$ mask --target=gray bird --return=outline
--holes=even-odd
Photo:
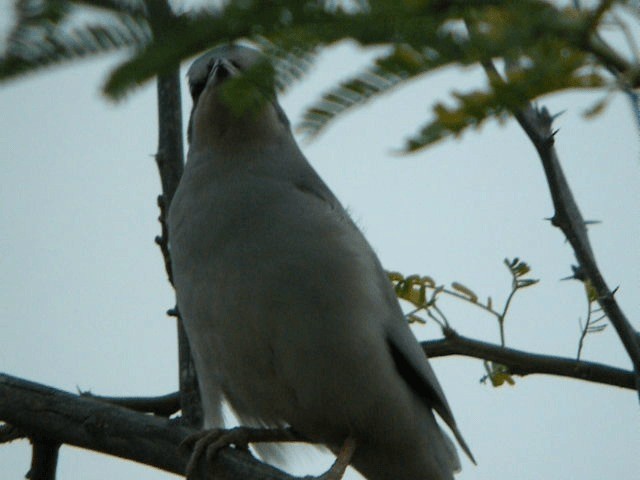
[[[263,58],[259,52],[237,44],[217,47],[194,62],[187,73],[194,103],[189,124],[190,145],[186,167],[170,209],[168,223],[177,300],[189,340],[200,384],[206,427],[222,427],[221,402],[226,399],[242,421],[252,425],[290,426],[309,440],[320,443],[337,452],[348,438],[356,447],[350,463],[369,480],[450,480],[461,465],[454,446],[435,421],[434,410],[444,420],[467,453],[471,456],[432,368],[407,323],[387,277],[374,251],[331,191],[306,160],[293,137],[288,120],[274,96],[256,85],[254,93],[266,96],[260,110],[238,113],[222,98],[221,90],[228,79],[240,75]]]

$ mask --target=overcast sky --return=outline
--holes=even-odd
[[[56,68],[0,86],[0,308],[0,371],[70,391],[87,390],[106,395],[159,395],[178,389],[174,321],[163,313],[175,303],[154,238],[158,233],[156,197],[161,190],[153,156],[157,144],[154,84],[148,84],[117,105],[109,102],[98,91],[117,55]],[[501,260],[517,256],[527,260],[540,284],[517,294],[505,326],[508,346],[573,358],[579,338],[579,319],[585,319],[586,303],[581,283],[559,280],[571,274],[573,253],[559,231],[544,220],[554,214],[543,173],[534,149],[513,120],[501,126],[494,122],[455,141],[447,141],[413,156],[396,156],[391,153],[429,117],[430,106],[452,90],[478,86],[485,80],[477,69],[454,69],[417,81],[343,117],[315,141],[302,146],[308,158],[355,218],[388,270],[430,275],[441,283],[461,282],[499,305],[509,292],[510,277]],[[459,480],[635,479],[640,469],[640,421],[637,395],[630,391],[566,379],[537,376],[516,379],[516,385],[497,388],[478,382],[484,373],[481,360],[450,358],[432,360],[461,428],[479,463],[475,468],[465,458]],[[640,325],[640,136],[625,96],[617,94],[604,114],[587,122],[581,113],[602,94],[570,92],[541,99],[552,112],[567,111],[558,120],[557,150],[585,218],[603,221],[589,231],[602,270],[611,287],[620,286],[616,298],[637,329]],[[280,101],[293,122],[319,93],[365,64],[370,54],[348,43],[324,51],[310,74]],[[60,456],[59,479],[106,479],[111,478],[166,479],[177,477],[140,465],[64,446]],[[498,343],[497,323],[479,310],[454,302],[443,304],[452,325],[462,334]],[[613,328],[587,338],[584,358],[627,368],[631,366]],[[31,454],[26,440],[0,446],[1,478],[20,478],[27,472]],[[294,472],[319,473],[332,460],[302,453],[294,455]],[[414,330],[420,338],[437,338],[440,334],[435,323]],[[184,114],[191,105],[184,87]]]

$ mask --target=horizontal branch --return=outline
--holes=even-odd
[[[635,390],[635,376],[633,372],[593,362],[579,361],[575,359],[548,355],[536,354],[497,345],[468,338],[451,331],[444,339],[422,342],[421,344],[427,356],[431,358],[454,355],[459,355],[492,361],[507,366],[511,374],[522,376],[533,374],[545,374],[572,378]]]
[[[165,417],[169,417],[180,410],[180,392],[173,392],[162,396],[146,397],[125,397],[105,396],[95,395],[90,392],[82,392],[79,394],[83,397],[93,399],[111,404],[120,406],[137,412],[150,413]]]
[[[185,438],[196,431],[171,420],[141,413],[93,399],[65,392],[42,385],[0,373],[0,419],[32,437],[56,443],[67,444],[127,459],[154,467],[183,476],[190,454],[179,447]],[[245,480],[295,480],[291,476],[275,468],[260,462],[247,453],[231,448],[225,448],[219,452],[210,466],[206,465],[204,459],[200,464],[199,474],[192,480],[209,478],[204,471],[216,471],[215,480],[228,480],[241,478]]]

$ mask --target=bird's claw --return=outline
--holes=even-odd
[[[319,476],[315,477],[303,477],[307,480],[340,480],[343,478],[346,469],[350,463],[356,448],[356,443],[354,439],[349,436],[344,442],[337,455],[335,461],[327,471]]]
[[[258,429],[247,427],[236,427],[231,429],[223,429],[217,428],[198,432],[189,436],[180,444],[180,448],[193,450],[186,468],[186,475],[188,479],[195,470],[203,454],[205,455],[208,463],[212,463],[219,450],[232,444],[238,449],[249,452],[250,441],[289,441],[297,439],[290,429]],[[317,477],[305,477],[305,480],[341,480],[351,460],[357,445],[353,438],[347,437],[337,455],[336,460],[329,470]]]
[[[239,428],[225,429],[216,428],[199,432],[189,436],[181,443],[180,448],[185,448],[193,451],[186,468],[186,473],[187,479],[194,472],[199,461],[203,454],[205,454],[207,462],[211,463],[220,449],[233,444],[238,449],[248,451],[249,447],[249,435],[245,429],[238,427]]]

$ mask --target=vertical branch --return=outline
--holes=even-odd
[[[179,64],[168,72],[160,74],[157,79],[158,117],[158,150],[155,156],[162,183],[162,194],[158,199],[162,234],[155,239],[162,252],[169,281],[173,284],[166,216],[183,172],[184,158],[183,145]],[[198,388],[197,378],[186,334],[177,308],[174,312],[177,318],[179,369],[180,401],[183,419],[186,424],[198,428],[202,423],[202,412]],[[146,0],[150,25],[155,38],[160,37],[175,17],[167,0]]]
[[[516,118],[526,132],[539,153],[555,209],[555,213],[551,220],[553,225],[561,229],[572,247],[584,276],[588,279],[595,290],[598,302],[616,330],[633,364],[637,375],[640,375],[640,344],[635,331],[622,311],[614,297],[614,291],[610,290],[598,267],[588,239],[585,223],[566,180],[554,147],[551,125],[553,119],[545,109],[539,110],[529,107],[515,114]]]
[[[554,146],[555,133],[552,128],[553,118],[545,108],[539,109],[528,103],[523,108],[513,111],[514,116],[536,149],[541,161],[555,210],[550,222],[561,230],[571,245],[579,265],[580,274],[589,281],[597,295],[597,301],[615,329],[631,360],[636,376],[637,388],[640,394],[640,338],[614,298],[615,291],[610,290],[596,263],[596,259],[589,241],[585,222],[566,179]],[[491,81],[502,82],[502,78],[491,61],[484,61],[482,65]]]
[[[554,117],[544,108],[539,108],[527,101],[521,108],[512,109],[512,113],[528,137],[538,153],[545,175],[555,211],[551,221],[552,225],[560,229],[570,244],[579,265],[579,273],[593,288],[600,307],[614,327],[632,363],[635,375],[636,387],[640,396],[640,335],[633,327],[614,298],[615,291],[609,288],[599,268],[587,234],[587,225],[576,202],[560,163],[555,147],[555,133],[552,127]],[[505,82],[490,58],[480,62],[490,82],[500,85]],[[602,11],[598,10],[593,22],[597,22],[609,3],[605,1],[600,5]],[[476,33],[470,21],[464,21],[472,41]],[[593,33],[588,39],[609,48],[605,43],[598,40],[597,35]],[[606,67],[616,69],[616,65],[603,61]],[[614,58],[616,51],[607,52],[608,58]],[[623,68],[619,71],[628,71]]]
[[[32,438],[32,456],[31,467],[25,478],[32,480],[55,480],[59,448],[60,444],[56,442],[36,438]]]

